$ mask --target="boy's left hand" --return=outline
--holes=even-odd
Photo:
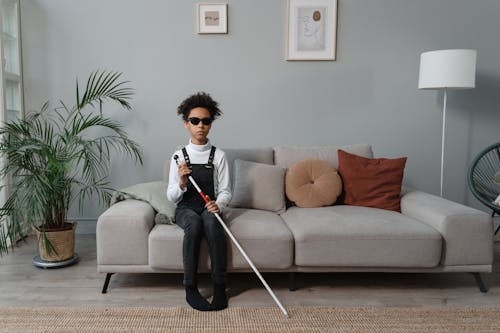
[[[208,211],[212,213],[219,213],[220,211],[219,207],[218,206],[215,201],[211,200],[209,196],[207,195],[206,197],[210,200],[208,201],[210,202],[206,203],[205,208],[207,208]]]

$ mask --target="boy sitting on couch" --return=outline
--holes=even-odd
[[[177,113],[183,118],[184,126],[190,133],[190,143],[182,149],[175,152],[171,160],[167,198],[177,204],[175,215],[175,223],[184,229],[183,249],[184,283],[186,290],[186,300],[193,308],[202,311],[226,309],[228,303],[225,288],[225,282],[227,259],[226,239],[223,229],[213,213],[221,213],[220,208],[225,206],[229,203],[231,196],[228,163],[224,152],[211,145],[208,135],[213,121],[222,113],[218,107],[218,103],[211,98],[209,94],[201,92],[190,96],[179,105]],[[211,304],[200,294],[197,285],[197,271],[201,240],[203,236],[208,240],[214,289],[213,299]],[[206,204],[192,184],[188,180],[189,175],[193,177],[197,184],[211,200]],[[176,155],[184,161],[177,166],[175,158]]]

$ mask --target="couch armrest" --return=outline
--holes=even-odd
[[[97,253],[97,261],[98,265],[148,265],[148,239],[149,233],[154,225],[154,209],[147,203],[142,201],[129,199],[115,204],[110,207],[98,218],[96,231]]]
[[[401,209],[403,214],[416,219],[432,227],[441,233],[443,240],[443,247],[442,251],[441,264],[445,266],[466,265],[492,265],[493,261],[493,225],[492,218],[487,214],[483,212],[451,201],[440,197],[419,191],[410,190],[402,194],[401,201]]]

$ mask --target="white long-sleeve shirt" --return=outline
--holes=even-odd
[[[232,197],[230,185],[229,168],[225,153],[221,149],[217,148],[215,152],[213,164],[214,164],[214,192],[217,198],[216,202],[220,209],[222,209],[228,205]],[[183,195],[187,190],[187,185],[184,190],[179,187],[179,181],[178,168],[173,156],[177,155],[179,158],[179,163],[184,163],[184,157],[182,150],[178,150],[172,155],[169,174],[169,181],[166,195],[168,200],[178,204],[182,199]],[[208,163],[210,152],[212,146],[209,139],[205,145],[200,145],[192,144],[191,139],[186,147],[186,150],[189,156],[191,164],[204,164]]]

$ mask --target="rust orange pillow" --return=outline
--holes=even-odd
[[[339,166],[338,170],[343,182],[343,190],[341,201],[345,204],[350,205],[372,207],[401,212],[400,205],[400,195],[405,165],[407,157],[393,159],[381,158],[367,158],[351,154],[339,149],[338,154]]]
[[[287,197],[299,207],[305,207],[309,208],[333,205],[342,191],[342,181],[336,169],[328,161],[313,159],[307,159],[293,164],[286,173],[285,182],[285,189]]]

